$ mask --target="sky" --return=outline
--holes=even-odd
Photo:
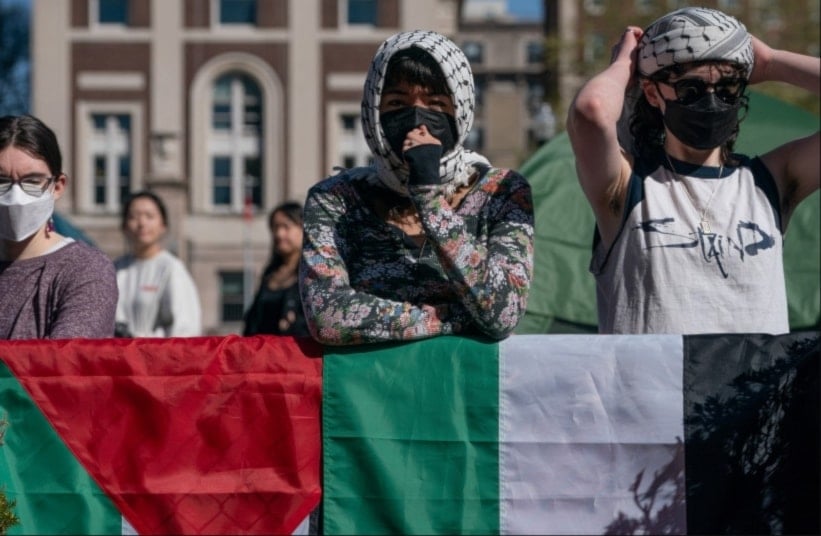
[[[508,12],[514,15],[518,18],[530,20],[541,20],[543,11],[543,0],[506,0],[507,4]],[[22,4],[26,5],[30,4],[30,0],[0,0],[0,3],[11,4]]]
[[[509,12],[519,18],[531,20],[541,20],[543,16],[543,0],[507,0],[507,7]]]

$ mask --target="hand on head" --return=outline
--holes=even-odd
[[[634,61],[637,47],[640,40],[643,34],[643,30],[635,26],[628,26],[621,36],[618,42],[611,48],[611,64],[621,60],[625,60]]]
[[[759,39],[754,36],[751,36],[754,58],[753,68],[748,83],[753,84],[769,79],[767,76],[767,67],[773,54],[773,49]]]

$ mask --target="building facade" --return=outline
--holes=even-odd
[[[309,186],[332,173],[334,167],[367,164],[369,153],[360,129],[359,112],[362,86],[368,66],[379,43],[398,31],[427,27],[453,37],[457,29],[458,0],[33,0],[32,35],[32,111],[55,130],[64,152],[64,169],[69,176],[68,193],[56,207],[113,258],[127,250],[120,228],[120,209],[128,193],[149,187],[164,198],[170,211],[168,247],[184,260],[195,279],[203,306],[203,325],[209,335],[240,332],[243,311],[257,285],[257,277],[271,250],[266,213],[284,200],[303,201]]]
[[[555,135],[556,119],[545,95],[550,80],[544,62],[545,38],[542,20],[523,21],[515,19],[507,12],[504,0],[491,1],[483,0],[470,9],[467,3],[462,12],[455,40],[468,57],[473,71],[476,90],[476,109],[474,126],[466,146],[484,154],[495,166],[517,168],[538,146]]]

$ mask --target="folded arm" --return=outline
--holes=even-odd
[[[502,339],[511,333],[524,313],[533,270],[533,208],[530,188],[526,180],[516,173],[508,170],[492,169],[481,187],[488,189],[488,202],[487,241],[479,240],[467,230],[463,220],[433,188],[411,188],[412,198],[422,218],[422,225],[462,305],[468,313],[472,323],[481,333],[495,339]]]
[[[308,327],[313,337],[323,344],[340,345],[415,339],[456,332],[462,327],[447,305],[427,305],[419,306],[406,302],[386,299],[364,292],[357,291],[351,286],[347,267],[340,250],[341,237],[336,225],[344,216],[345,206],[331,192],[314,190],[309,194],[305,207],[303,252],[300,267],[300,290]]]

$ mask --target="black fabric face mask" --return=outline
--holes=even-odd
[[[401,158],[403,154],[402,145],[409,131],[423,124],[426,126],[431,135],[438,139],[442,144],[442,154],[444,155],[451,151],[455,146],[458,135],[455,118],[449,114],[413,106],[392,111],[381,114],[380,121],[388,143],[395,154]]]
[[[666,110],[663,117],[664,124],[681,142],[693,148],[705,150],[721,146],[732,136],[738,124],[738,112],[740,108],[740,102],[733,104],[727,104],[718,99],[714,93],[708,93],[699,100],[689,105],[683,105],[676,101],[665,99],[666,105]]]

